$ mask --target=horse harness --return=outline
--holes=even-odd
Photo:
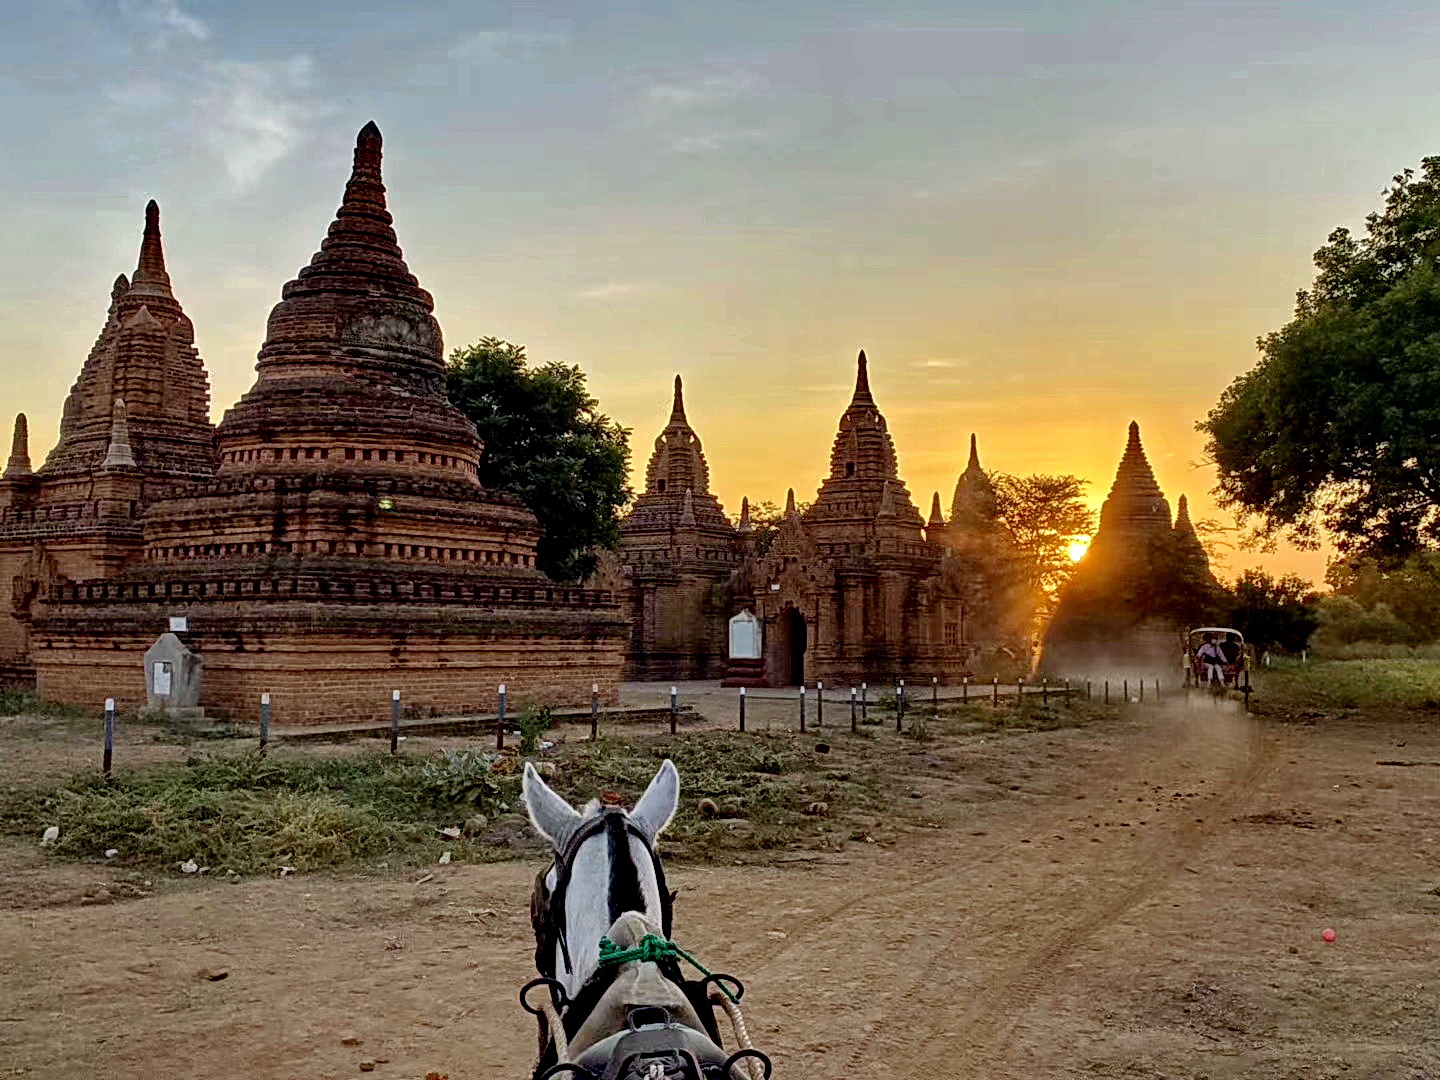
[[[578,828],[555,858],[552,868],[558,873],[553,891],[544,884],[551,867],[538,874],[531,902],[531,919],[537,943],[536,968],[542,976],[553,979],[557,977],[554,952],[558,944],[567,975],[574,970],[566,934],[565,904],[575,860],[583,843],[603,832],[609,837],[612,872],[621,853],[628,857],[628,840],[632,837],[639,839],[650,858],[660,897],[662,930],[667,939],[671,934],[673,917],[673,896],[667,889],[663,866],[650,840],[621,807],[608,807]],[[615,910],[612,897],[611,922],[624,912]]]

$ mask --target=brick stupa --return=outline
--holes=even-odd
[[[676,375],[670,420],[657,438],[647,466],[645,487],[621,525],[621,556],[626,568],[626,599],[632,630],[626,677],[638,679],[720,678],[725,667],[725,620],[729,613],[715,588],[730,577],[740,559],[738,536],[709,487],[709,471],[700,439],[686,417],[681,376]]]
[[[443,344],[431,297],[410,273],[397,242],[381,179],[381,134],[372,122],[359,132],[351,177],[327,237],[272,310],[253,388],[225,415],[214,436],[215,471],[198,482],[176,484],[146,500],[143,516],[144,558],[118,579],[58,583],[37,626],[33,653],[39,691],[49,699],[90,704],[103,692],[129,702],[144,696],[137,658],[175,614],[188,619],[187,645],[201,653],[205,668],[204,706],[217,715],[248,716],[263,691],[273,693],[276,723],[375,715],[397,687],[412,710],[450,712],[492,708],[497,683],[507,682],[515,701],[588,702],[593,681],[613,700],[621,663],[622,624],[607,592],[556,586],[533,566],[539,526],[517,499],[482,489],[476,472],[483,448],[473,426],[445,397]],[[142,284],[164,317],[167,291],[144,258],[126,299]],[[130,424],[137,466],[144,469],[155,441],[132,406]],[[124,298],[114,312],[122,334],[128,326]]]
[[[1180,673],[1182,638],[1187,625],[1206,618],[1215,600],[1215,583],[1182,497],[1180,519],[1172,523],[1171,511],[1142,447],[1139,424],[1131,421],[1127,443],[1092,542],[1060,596],[1057,611],[1046,631],[1041,665],[1048,674],[1105,678],[1177,678]]]

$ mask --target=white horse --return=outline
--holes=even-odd
[[[720,993],[738,1002],[739,982],[725,975],[686,980],[678,959],[691,959],[670,941],[672,903],[654,841],[673,818],[679,803],[679,775],[667,758],[632,811],[596,799],[578,811],[551,789],[527,762],[523,780],[523,802],[534,828],[553,846],[554,862],[537,879],[530,908],[536,936],[536,965],[541,977],[522,990],[522,1003],[539,1018],[541,1053],[534,1077],[581,1076],[708,1078],[751,1075],[761,1064],[768,1077],[769,1061],[748,1045],[742,1020],[736,1026],[743,1049],[728,1057],[722,1048],[711,1000]],[[536,1009],[526,997],[539,983],[550,987],[551,1001]],[[733,1021],[740,1015],[727,1003]]]

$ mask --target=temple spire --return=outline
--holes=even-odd
[[[19,413],[15,418],[12,449],[4,475],[4,479],[22,479],[33,475],[28,448],[28,422],[25,413]]]
[[[980,463],[976,434],[972,433],[970,437],[969,456],[967,466],[958,479],[952,499],[950,524],[957,529],[969,532],[988,531],[994,528],[998,513],[998,503],[993,485]]]
[[[677,374],[674,381],[674,394],[670,424],[688,424],[684,408],[682,380],[681,376]]]
[[[742,497],[742,502],[739,520],[737,527],[738,532],[747,533],[755,531],[750,515],[750,510],[748,501],[748,497]]]
[[[153,199],[146,206],[144,229],[137,267],[127,291],[132,294],[157,295],[173,298],[170,278],[166,269],[159,220],[159,206]],[[117,279],[117,289],[120,283]]]
[[[787,497],[785,509],[785,517],[790,517],[797,516],[797,512],[795,494],[793,487],[787,490]]]
[[[113,404],[112,413],[111,434],[106,456],[102,464],[102,468],[135,468],[136,464],[129,440],[128,415],[124,399],[116,398]]]
[[[1195,529],[1189,515],[1187,495],[1182,494],[1178,497],[1177,510],[1174,525],[1175,532],[1196,535]]]
[[[1117,533],[1132,534],[1153,532],[1173,527],[1169,508],[1142,446],[1138,422],[1133,421],[1129,425],[1127,443],[1109,494],[1101,510],[1099,536],[1109,537]]]
[[[932,505],[928,522],[928,526],[933,527],[943,527],[945,523],[941,510],[941,504],[939,491],[934,491],[932,499]]]
[[[856,383],[851,405],[862,404],[874,405],[868,381],[868,366],[865,352],[862,348],[858,354]]]

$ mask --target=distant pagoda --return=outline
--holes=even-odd
[[[1113,677],[1179,677],[1182,635],[1187,626],[1212,614],[1218,588],[1190,519],[1183,495],[1175,522],[1142,446],[1139,425],[1132,420],[1125,449],[1090,546],[1060,595],[1057,611],[1046,630],[1041,665],[1048,674]]]

